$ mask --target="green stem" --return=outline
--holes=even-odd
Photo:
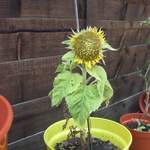
[[[91,138],[90,125],[90,121],[89,116],[87,120],[88,132],[88,137],[89,145],[89,149],[92,150]],[[87,72],[84,66],[83,66],[82,70],[83,80],[83,84],[86,85],[87,85]],[[85,145],[83,142],[82,145]],[[81,141],[82,143],[82,140]]]
[[[88,136],[89,146],[89,150],[92,150],[92,145],[91,138],[90,125],[90,116],[87,120],[88,132]]]

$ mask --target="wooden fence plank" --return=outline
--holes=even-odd
[[[40,17],[39,16],[55,18],[73,18],[75,17],[74,2],[73,0],[44,0],[46,1],[40,0],[21,0],[21,12],[20,16],[24,17],[25,16],[27,17],[36,16]],[[79,14],[80,18],[84,18],[85,16],[85,0],[80,0],[79,3],[79,8],[82,8],[80,9],[79,10]]]
[[[54,108],[52,109],[48,109],[50,110],[45,112],[37,115],[28,115],[18,120],[17,119],[17,118],[14,120],[13,125],[9,133],[9,142],[12,142],[20,139],[21,138],[34,134],[40,131],[45,130],[48,126],[54,122],[63,118],[63,114],[62,113],[61,108]],[[23,109],[22,109],[22,111],[27,111]],[[49,105],[48,101],[47,104],[48,105]],[[34,107],[33,104],[32,107]],[[39,108],[41,107],[39,106],[38,106]],[[27,107],[22,107],[25,108]],[[40,102],[39,104],[41,104]]]
[[[68,51],[65,49],[63,44],[62,43],[70,34],[70,32],[44,32],[40,33],[36,32],[24,32],[26,33],[22,33],[21,42],[21,56],[23,59],[26,58],[42,57],[47,56],[52,56],[61,55]]]
[[[47,95],[47,94],[49,90],[52,85],[52,81],[55,75],[55,72],[56,66],[59,62],[61,56],[57,56],[55,57],[41,58],[37,59],[25,60],[19,62],[17,61],[9,62],[0,64],[1,75],[0,76],[0,88],[1,94],[5,96],[9,99],[11,103],[15,104],[22,101],[40,97]]]
[[[149,17],[150,16],[150,12],[148,11],[150,7],[150,1],[140,0],[135,1],[129,0],[97,0],[91,1],[89,0],[87,4],[88,11],[87,15],[88,13],[89,20],[93,21],[96,20],[132,20],[143,20]]]
[[[111,99],[110,103],[114,103],[120,100],[135,94],[136,93],[137,93],[143,90],[144,88],[144,83],[143,79],[138,75],[140,74],[136,74],[132,75],[129,75],[115,79],[111,80],[111,84],[113,88],[114,92],[114,94],[112,100]]]
[[[17,58],[17,37],[18,37],[16,33],[12,33],[10,34],[0,34],[0,62],[7,61],[16,60]]]
[[[46,150],[46,149],[43,139],[43,132],[38,132],[38,133],[33,135],[20,140],[13,143],[10,143],[8,147],[8,150],[27,150],[25,149],[32,150]]]
[[[126,98],[119,102],[111,105],[109,107],[100,109],[92,115],[94,116],[103,117],[103,118],[112,119],[119,122],[120,117],[123,113],[124,114],[132,112],[140,112],[139,106],[138,103],[139,99],[139,95],[142,92],[136,93],[135,94],[131,96]]]
[[[105,58],[106,66],[103,67],[105,67],[108,74],[109,78],[116,78],[118,76],[126,74],[133,72],[135,72],[141,69],[146,62],[147,61],[150,59],[150,53],[149,49],[150,49],[149,45],[138,45],[140,46],[134,45],[136,46],[132,46],[124,48],[123,48],[116,52],[111,52],[109,51],[105,53]]]
[[[75,23],[75,19],[71,19],[61,18],[60,19],[54,18],[45,18],[39,17],[41,18],[32,17],[26,18],[27,17],[23,18],[0,18],[0,32],[19,32],[23,31],[42,32],[59,31],[70,30],[71,28],[74,29],[76,28]],[[84,19],[80,19],[80,24],[82,29],[85,25],[85,21]]]
[[[9,4],[9,0],[0,0],[0,17],[8,17],[10,14],[9,8],[10,10]]]

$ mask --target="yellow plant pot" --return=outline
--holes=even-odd
[[[127,128],[126,128],[122,125],[113,121],[105,119],[93,117],[90,118],[91,122],[91,132],[92,136],[100,139],[104,141],[110,140],[109,141],[118,147],[122,150],[128,150],[130,146],[132,141],[132,137],[130,133]],[[44,140],[47,147],[47,150],[54,150],[56,143],[62,142],[62,141],[67,139],[67,136],[69,132],[69,127],[75,124],[73,120],[74,119],[69,119],[67,126],[68,127],[64,130],[62,130],[62,126],[65,124],[65,120],[59,121],[55,123],[48,127],[44,134]]]

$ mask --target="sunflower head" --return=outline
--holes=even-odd
[[[69,49],[70,49],[74,52],[75,56],[75,57],[74,61],[78,64],[82,64],[85,65],[86,68],[90,68],[101,60],[103,59],[103,54],[102,47],[103,43],[107,43],[106,42],[105,38],[104,33],[101,29],[99,30],[95,27],[89,27],[86,29],[84,29],[77,33],[73,31],[73,33],[65,43],[66,44],[68,45]]]

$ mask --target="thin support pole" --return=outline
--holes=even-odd
[[[90,130],[91,132],[90,127],[91,127],[90,122],[90,118],[89,116],[87,120],[88,132],[88,138],[89,146],[89,150],[90,150],[94,149],[92,148],[92,144],[91,140],[92,138],[91,139],[91,134]]]
[[[76,0],[74,0],[75,7],[75,11],[76,23],[76,29],[79,33],[80,28],[79,19],[78,6],[78,1]]]

